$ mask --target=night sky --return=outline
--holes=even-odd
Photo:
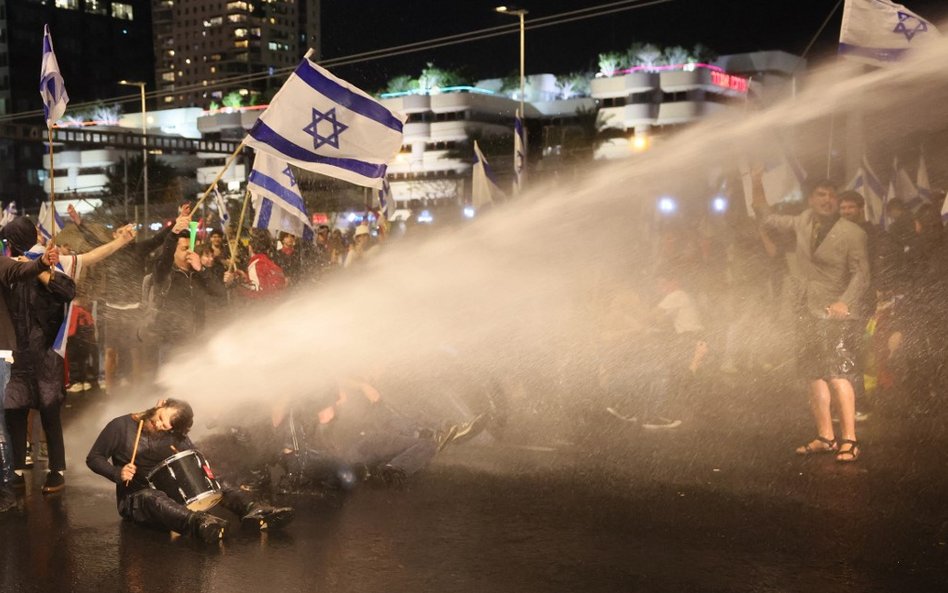
[[[690,46],[700,42],[719,54],[778,49],[800,54],[835,4],[837,0],[675,0],[671,2],[526,32],[526,73],[548,73],[562,74],[582,70],[597,71],[596,58],[599,52],[624,50],[635,42]],[[323,57],[327,59],[516,22],[514,17],[493,12],[500,0],[323,0]],[[512,35],[352,65],[333,68],[335,73],[373,92],[389,79],[400,74],[417,75],[427,62],[459,71],[472,79],[512,75],[518,72],[518,35]],[[528,9],[527,25],[530,19],[608,3],[612,0],[524,0],[516,5]],[[808,55],[812,59],[824,58],[835,53],[842,11],[840,7]],[[948,4],[942,0],[908,0],[905,6],[935,23],[948,16]]]

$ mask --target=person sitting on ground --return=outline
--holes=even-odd
[[[148,486],[147,476],[166,459],[177,452],[195,449],[188,436],[194,417],[191,406],[185,401],[170,398],[158,401],[154,408],[141,412],[119,416],[108,423],[98,436],[86,459],[87,466],[93,471],[115,483],[118,512],[125,519],[141,525],[157,527],[189,535],[212,544],[222,539],[228,526],[227,521],[203,511],[193,511],[172,499],[166,492]],[[221,481],[222,505],[241,518],[241,524],[263,530],[281,528],[292,521],[295,513],[291,507],[275,507],[252,500],[249,495]],[[141,436],[136,450],[136,436],[141,425]]]

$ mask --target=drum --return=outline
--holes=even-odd
[[[222,498],[221,487],[203,455],[195,450],[185,450],[167,458],[147,475],[147,481],[152,488],[163,491],[176,501],[184,505],[191,511],[206,511],[216,505]]]

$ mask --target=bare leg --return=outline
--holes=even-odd
[[[832,386],[835,393],[839,409],[841,439],[856,441],[855,428],[855,395],[853,386],[847,379],[837,378],[831,381]]]
[[[810,404],[811,410],[816,427],[818,435],[824,438],[832,440],[834,436],[831,413],[830,409],[831,397],[829,386],[825,380],[815,380],[810,382],[809,387]]]
[[[830,407],[831,397],[829,386],[825,380],[814,380],[809,383],[809,396],[811,411],[816,427],[818,438],[796,449],[796,454],[807,455],[814,453],[827,453],[836,451]]]

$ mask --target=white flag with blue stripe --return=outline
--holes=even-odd
[[[213,189],[215,196],[215,203],[217,208],[222,230],[226,234],[230,219],[229,213],[227,209],[225,201],[216,186]]]
[[[515,188],[517,192],[523,189],[526,173],[525,167],[526,159],[526,143],[525,132],[519,108],[516,112],[514,131],[514,160]]]
[[[66,105],[69,100],[54,51],[48,25],[44,25],[44,30],[41,75],[39,91],[44,103],[44,112],[47,125],[50,129],[65,113]]]
[[[474,146],[476,161],[473,167],[472,184],[472,206],[476,209],[495,202],[501,201],[505,198],[505,194],[500,188],[492,169],[484,156],[475,139]]]
[[[0,216],[0,228],[1,228],[13,220],[17,215],[17,209],[15,203],[11,201],[3,210]]]
[[[394,214],[395,208],[395,201],[392,194],[390,185],[386,177],[383,181],[382,186],[377,193],[380,211],[387,219],[391,219]]]
[[[56,234],[60,233],[64,227],[64,221],[58,214],[53,207],[50,206],[49,202],[42,202],[37,221],[37,228],[44,238],[48,241]]]
[[[289,164],[274,157],[265,152],[258,151],[248,181],[248,188],[252,196],[252,202],[255,210],[254,227],[268,230],[272,233],[287,232],[308,241],[313,235],[311,223],[294,174]]]
[[[887,0],[846,0],[840,32],[839,54],[857,61],[879,66],[888,65],[902,60],[907,52],[913,48],[932,40],[940,34],[934,25],[901,5]]]
[[[922,152],[920,155],[918,171],[917,170],[916,186],[918,197],[920,201],[919,206],[922,203],[931,203],[933,194],[930,180],[924,155]]]
[[[401,149],[405,116],[390,110],[363,91],[334,76],[310,60],[307,55],[278,92],[250,131],[245,143],[259,151],[267,152],[298,167],[367,187],[380,188],[383,182],[387,165]]]
[[[847,186],[847,189],[860,193],[866,202],[864,211],[866,222],[882,225],[883,208],[886,194],[886,189],[880,179],[873,171],[865,154],[856,175]]]

